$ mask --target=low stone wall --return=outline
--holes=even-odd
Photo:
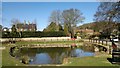
[[[72,38],[68,37],[44,37],[42,38],[21,38],[21,40],[26,41],[57,41],[60,40],[58,41],[63,40],[67,40]]]
[[[10,40],[7,38],[3,38],[5,39],[1,38],[0,37],[0,42],[8,42]]]
[[[70,37],[43,37],[41,38],[0,38],[0,41],[3,42],[8,42],[10,40],[23,41],[57,41],[70,40],[72,38]]]

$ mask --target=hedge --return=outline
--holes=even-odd
[[[65,31],[60,31],[50,32],[46,32],[36,31],[32,32],[28,31],[23,31],[25,32],[15,32],[17,33],[4,32],[2,34],[2,38],[9,38],[14,37],[18,38],[23,37],[21,38],[32,37],[61,37],[66,36],[64,32]]]

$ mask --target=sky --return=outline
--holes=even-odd
[[[2,26],[5,27],[11,28],[11,20],[13,19],[17,19],[21,21],[22,22],[24,22],[24,20],[32,22],[35,20],[36,20],[37,24],[37,30],[40,31],[41,31],[48,26],[49,22],[49,18],[50,16],[52,11],[57,10],[62,10],[60,11],[66,10],[72,8],[74,8],[80,10],[83,14],[83,15],[85,18],[84,22],[81,24],[89,23],[93,22],[94,17],[94,13],[95,14],[100,3],[98,2],[3,2],[2,5]],[[77,25],[82,25],[80,24],[79,24]]]
[[[3,0],[3,2],[29,2],[27,1],[32,2],[69,2],[67,1],[72,2],[115,2],[120,1],[120,0]]]

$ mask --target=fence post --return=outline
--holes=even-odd
[[[98,43],[100,44],[100,40],[98,40],[99,42]]]
[[[103,39],[102,41],[102,46],[103,44]]]
[[[51,40],[52,42],[52,39]]]
[[[95,40],[93,38],[93,44]]]
[[[107,46],[107,42],[106,40],[106,44]]]

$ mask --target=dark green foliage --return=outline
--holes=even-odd
[[[118,24],[120,23],[108,22],[110,23],[106,22],[95,22],[91,23],[85,24],[84,25],[77,27],[81,29],[86,29],[86,28],[94,30],[96,32],[100,32],[102,34],[98,37],[102,39],[103,38],[109,38],[111,33],[114,29],[118,29],[120,25]],[[93,36],[95,35],[91,36],[92,38],[96,36]]]
[[[7,32],[2,32],[2,36],[3,38],[6,37],[6,38],[10,37],[10,32],[5,31]]]
[[[51,21],[50,26],[49,24],[47,28],[46,28],[45,32],[50,31],[56,31],[57,30],[56,27],[57,26],[56,23],[52,22]]]
[[[66,36],[70,36],[69,35],[68,27],[65,22],[64,27],[64,31],[66,35]]]
[[[11,29],[12,29],[12,32],[17,32],[17,30],[14,24]]]
[[[23,31],[25,32],[21,32],[21,37],[40,37],[40,35],[38,35],[42,32],[37,31],[39,32],[31,31]]]
[[[56,32],[58,31],[54,32],[42,32],[40,36],[43,37],[60,37],[65,36],[65,33],[62,31]]]
[[[64,31],[62,26],[59,24],[59,31]]]
[[[2,31],[2,25],[0,25],[0,31]]]
[[[13,33],[7,32],[7,33],[6,35],[4,31],[2,34],[2,37],[5,38],[14,38],[12,37],[16,38],[20,38],[20,33],[21,33],[21,37],[23,38],[30,37],[59,37],[66,36],[64,32],[65,31],[57,31],[49,32],[45,32],[35,31],[37,32],[31,31],[33,32],[29,31],[24,31],[26,32],[20,32]]]
[[[20,36],[18,32],[2,32],[2,38],[19,38]]]
[[[11,47],[10,50],[10,52],[9,52],[11,56],[15,57],[16,56],[19,54],[20,50],[18,47]]]
[[[108,29],[109,26],[109,30],[110,28],[111,30],[118,27],[116,27],[117,25],[118,24],[111,22],[111,24],[110,22],[108,26],[108,23],[109,22],[92,22],[94,23],[90,23],[79,26],[78,28],[83,29],[87,29],[85,28],[91,29],[98,32],[101,31],[105,31],[103,30]]]
[[[46,32],[50,32],[53,31],[51,32],[56,31],[63,31],[63,29],[61,25],[59,24],[58,26],[56,23],[52,22],[49,24],[51,25],[47,25],[49,26],[42,31]],[[57,29],[58,27],[59,29],[60,30]]]

